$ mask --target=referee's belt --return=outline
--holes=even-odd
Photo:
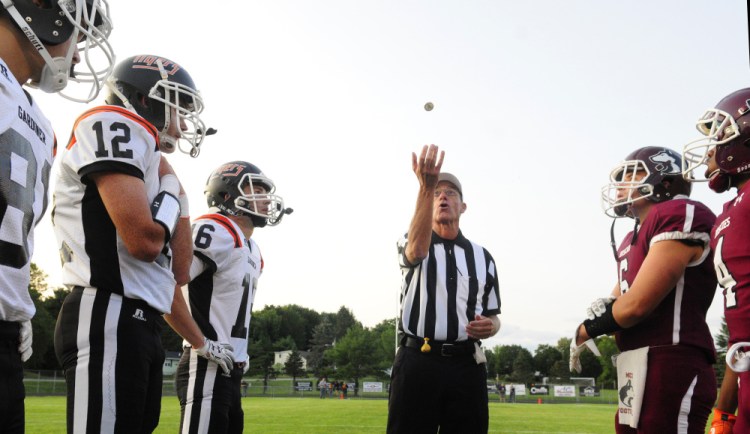
[[[422,350],[425,343],[424,339],[410,336],[404,336],[401,340],[401,345],[406,347],[413,348],[420,350],[422,353],[430,355],[437,355],[447,357],[463,355],[469,355],[474,354],[475,350],[474,340],[450,342],[436,341],[430,340],[427,342],[430,348],[429,352]]]

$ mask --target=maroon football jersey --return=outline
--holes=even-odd
[[[714,254],[714,262],[715,271],[724,294],[725,317],[729,331],[729,344],[744,341],[750,341],[750,202],[750,196],[744,201],[744,194],[750,190],[749,182],[738,193],[737,197],[724,205],[723,211],[717,219],[711,235],[711,247]]]
[[[717,282],[709,249],[710,233],[716,216],[702,203],[680,196],[672,200],[655,204],[638,230],[633,245],[633,231],[626,236],[618,251],[618,273],[621,291],[625,293],[634,281],[651,245],[659,241],[676,240],[702,244],[706,247],[700,260],[688,266],[677,284],[648,317],[633,327],[621,331],[616,334],[617,344],[622,352],[646,346],[680,345],[691,345],[702,349],[711,360],[715,357],[714,344],[708,327],[705,321],[707,311],[712,301]]]

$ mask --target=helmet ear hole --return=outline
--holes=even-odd
[[[148,108],[149,101],[147,96],[143,93],[137,92],[135,96],[135,99],[139,107],[144,109]]]

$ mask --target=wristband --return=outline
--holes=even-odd
[[[181,194],[178,196],[178,200],[180,205],[180,218],[188,218],[189,220],[189,203],[188,198],[186,194]]]
[[[622,330],[622,328],[615,320],[612,313],[614,302],[605,306],[605,311],[600,316],[596,316],[593,320],[585,320],[583,323],[585,329],[588,335],[592,339],[602,335],[607,335]]]
[[[733,424],[735,423],[737,418],[734,414],[720,410],[719,408],[715,408],[714,411],[713,422],[720,422],[718,421],[727,422]]]
[[[165,244],[170,240],[175,230],[180,214],[180,205],[178,199],[171,194],[165,191],[161,191],[155,198],[151,205],[152,219],[163,226],[165,230]]]

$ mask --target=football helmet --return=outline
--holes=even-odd
[[[109,14],[109,7],[106,0],[41,0],[37,2],[30,0],[3,0],[0,14],[5,14],[29,40],[45,62],[40,78],[32,78],[30,85],[49,93],[59,92],[65,98],[80,102],[89,102],[96,98],[106,77],[111,73],[116,58],[108,41],[112,26]],[[74,40],[63,57],[52,57],[46,47],[60,45],[70,40]],[[62,92],[70,81],[82,84],[81,89],[88,87],[88,93],[76,96],[81,90],[75,88],[71,94]],[[73,62],[77,50],[81,58],[80,65],[85,66],[86,72],[76,71]]]
[[[274,226],[280,222],[284,214],[290,214],[293,210],[284,207],[283,199],[275,194],[275,186],[272,180],[266,177],[257,166],[243,161],[234,161],[222,165],[212,172],[207,181],[205,191],[208,206],[218,208],[221,213],[233,216],[248,216],[252,221],[255,227]]]
[[[118,64],[106,83],[107,89],[105,100],[108,104],[122,106],[134,111],[156,127],[159,132],[160,149],[166,153],[172,153],[177,148],[193,157],[197,157],[200,151],[200,147],[206,135],[213,134],[216,130],[206,128],[200,116],[204,108],[203,100],[190,75],[182,66],[166,58],[150,55],[137,55],[126,59]],[[184,122],[188,129],[181,132],[182,141],[168,133],[171,124],[175,124],[179,131]],[[183,142],[187,142],[190,148],[183,148]]]
[[[630,209],[634,203],[643,199],[657,203],[672,199],[679,194],[690,196],[691,185],[683,176],[681,155],[671,149],[660,147],[645,147],[637,150],[628,155],[625,160],[615,167],[610,174],[610,182],[602,188],[602,204],[605,214],[613,218],[624,217],[635,217]],[[638,171],[645,174],[641,179],[635,178]]]
[[[685,174],[689,174],[699,166],[707,164],[709,151],[714,148],[715,160],[719,168],[712,173],[706,173],[706,178],[699,181],[708,180],[710,188],[719,193],[730,189],[732,176],[741,174],[750,173],[750,116],[746,116],[750,110],[750,88],[745,88],[734,92],[725,97],[713,109],[708,109],[702,117],[697,121],[696,127],[704,136],[685,145],[683,149],[683,158],[685,162],[683,169]]]

